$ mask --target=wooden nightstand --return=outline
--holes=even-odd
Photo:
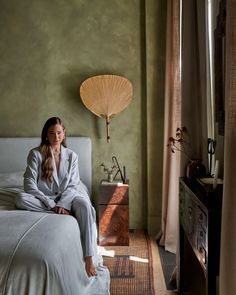
[[[99,188],[99,195],[98,199],[99,209],[99,245],[103,246],[114,245],[125,246],[129,245],[129,184],[117,183],[116,182],[110,183],[105,181],[101,181]]]

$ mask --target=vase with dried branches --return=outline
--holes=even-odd
[[[188,178],[194,178],[201,177],[205,176],[206,172],[206,167],[202,164],[202,160],[196,157],[196,154],[191,144],[189,135],[186,127],[185,126],[181,128],[177,127],[175,137],[169,137],[167,146],[169,147],[172,153],[179,152],[183,153],[187,158],[189,160],[186,171],[186,174]]]
[[[107,181],[109,182],[113,182],[114,177],[114,173],[117,169],[117,166],[113,165],[109,168],[103,163],[100,166],[102,167],[104,172],[107,173]]]

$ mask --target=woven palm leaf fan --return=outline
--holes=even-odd
[[[106,118],[106,122],[107,142],[110,142],[110,133],[109,131],[110,117],[115,115],[119,113],[125,109],[130,103],[132,98],[133,90],[131,82],[127,79],[123,77],[115,75],[99,75],[87,79],[81,84],[80,89],[80,95],[83,102],[86,107],[97,116]]]

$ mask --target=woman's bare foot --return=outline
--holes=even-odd
[[[86,256],[85,259],[85,269],[89,277],[94,276],[98,275],[97,274],[95,267],[93,263],[92,256]]]

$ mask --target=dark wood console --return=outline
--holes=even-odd
[[[180,232],[180,243],[179,286],[180,295],[216,295],[216,287],[219,274],[220,244],[221,220],[222,194],[223,186],[218,184],[216,191],[212,189],[212,185],[203,185],[197,180],[190,180],[186,178],[180,178],[179,193],[179,210]]]

